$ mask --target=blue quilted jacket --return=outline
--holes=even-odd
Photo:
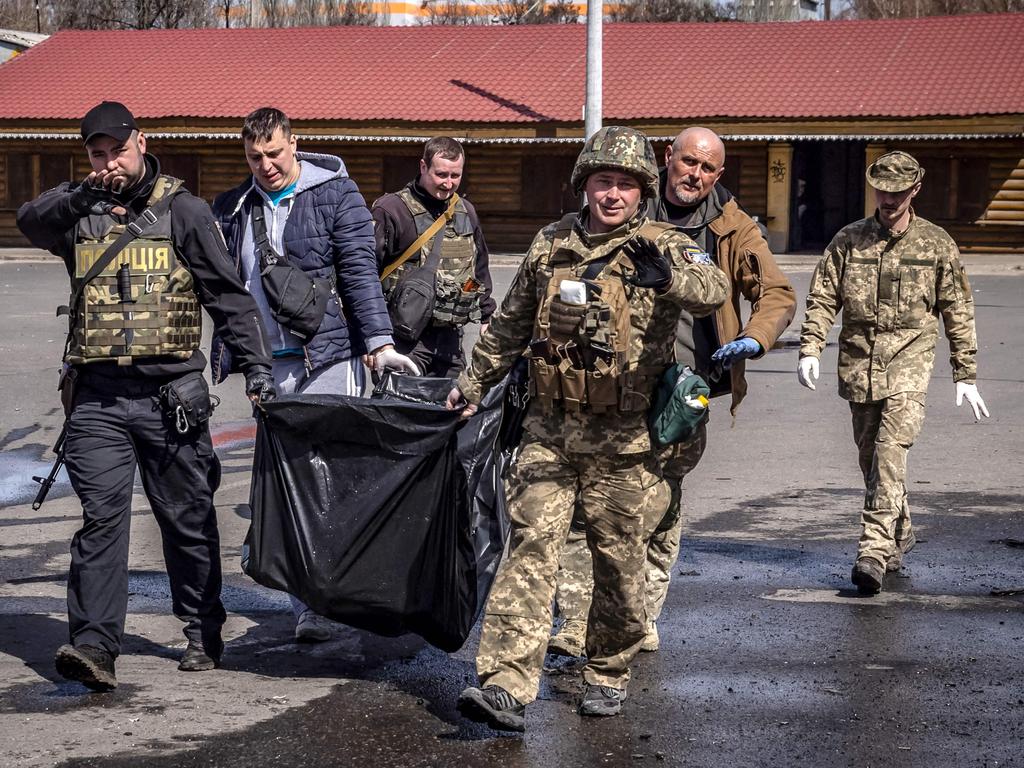
[[[367,352],[392,342],[392,328],[378,275],[372,217],[354,181],[349,178],[341,158],[328,155],[296,153],[302,165],[293,199],[284,201],[276,208],[267,208],[266,216],[271,239],[290,261],[313,277],[335,277],[338,298],[332,297],[319,330],[304,351],[311,371]],[[270,205],[249,176],[241,185],[217,197],[212,207],[226,241],[230,255],[262,311],[272,350],[296,346],[295,339],[271,319],[253,261],[250,216],[253,204]],[[215,384],[237,369],[223,340],[215,335],[211,349],[211,368]],[[283,223],[283,231],[276,233],[278,221]]]

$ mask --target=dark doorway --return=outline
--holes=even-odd
[[[789,252],[820,252],[843,226],[863,217],[864,173],[865,142],[860,141],[799,141],[794,144],[790,215]]]

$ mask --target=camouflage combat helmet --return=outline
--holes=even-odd
[[[630,127],[610,126],[600,129],[587,140],[577,160],[572,173],[571,182],[578,195],[588,176],[598,170],[606,169],[622,171],[638,178],[642,185],[645,197],[657,197],[659,180],[657,161],[652,145],[644,134]]]

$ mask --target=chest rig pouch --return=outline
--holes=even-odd
[[[623,280],[623,265],[632,266],[619,247],[607,259],[590,262],[585,268],[575,264],[571,253],[559,247],[571,232],[575,215],[569,215],[559,222],[549,256],[550,278],[545,286],[530,348],[530,394],[548,409],[558,400],[567,411],[599,413],[614,410],[625,412],[645,411],[649,406],[654,385],[661,368],[642,369],[630,353],[632,314],[628,291],[635,290]],[[566,302],[561,297],[562,280],[582,281],[586,287],[586,301],[582,304]],[[637,234],[656,239],[668,226],[651,222],[642,226]]]
[[[58,308],[58,314],[69,314],[69,334],[65,359],[70,364],[81,364],[114,359],[121,365],[130,365],[135,359],[154,356],[188,359],[199,346],[201,339],[201,309],[195,293],[192,276],[176,255],[171,236],[170,200],[178,192],[182,181],[162,175],[157,179],[146,210],[131,224],[120,223],[112,216],[91,216],[80,220],[75,252],[74,291],[69,306]]]
[[[435,218],[406,187],[397,194],[412,214],[419,237],[400,258],[396,269],[388,272],[383,281],[396,334],[408,341],[416,341],[429,324],[444,327],[461,327],[471,321],[478,322],[481,318],[480,302],[486,289],[475,280],[476,250],[472,221],[460,197],[454,194],[442,217]]]

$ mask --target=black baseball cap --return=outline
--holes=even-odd
[[[104,101],[90,110],[81,121],[81,133],[85,143],[100,135],[106,135],[122,142],[127,140],[138,127],[132,114],[122,103],[110,101]]]

